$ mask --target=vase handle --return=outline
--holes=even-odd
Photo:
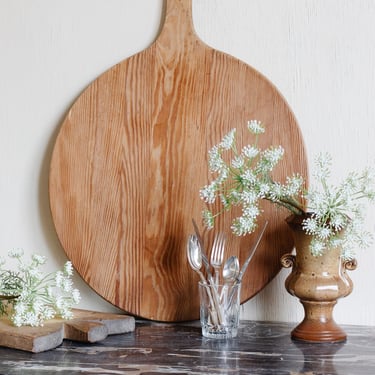
[[[295,265],[295,255],[291,254],[284,254],[280,259],[282,267],[287,268],[289,268]]]
[[[353,258],[353,259],[343,261],[343,265],[346,270],[348,270],[352,271],[356,269],[357,267],[357,260]]]

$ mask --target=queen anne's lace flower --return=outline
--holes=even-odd
[[[251,159],[252,159],[258,156],[259,152],[259,149],[253,146],[246,146],[242,148],[242,153],[246,158]]]
[[[72,307],[78,303],[80,299],[80,294],[78,289],[74,289],[72,280],[73,270],[71,262],[67,262],[64,266],[63,271],[59,271],[45,275],[38,268],[46,262],[46,257],[35,254],[31,256],[31,262],[28,264],[23,262],[22,258],[23,251],[10,251],[9,256],[18,260],[18,271],[15,272],[3,269],[4,263],[0,265],[0,294],[16,297],[5,301],[0,301],[0,312],[8,315],[15,326],[29,325],[32,326],[42,326],[46,320],[59,316],[66,318],[70,316]],[[57,307],[59,304],[62,308]]]
[[[251,190],[244,190],[240,195],[241,202],[242,202],[247,205],[251,205],[257,202],[258,198],[258,196],[255,191]]]
[[[67,261],[64,266],[64,273],[68,276],[72,276],[73,274],[73,267],[71,262],[69,261]]]
[[[234,234],[238,236],[242,236],[248,234],[246,233],[252,232],[255,230],[256,226],[255,221],[250,218],[245,216],[241,216],[241,217],[235,219],[232,224],[231,228]]]
[[[257,182],[257,177],[255,172],[247,169],[242,173],[240,174],[240,178],[245,185],[255,185]]]
[[[208,229],[212,229],[214,226],[214,217],[211,211],[207,210],[204,210],[203,213],[203,221],[205,225]]]
[[[233,168],[239,169],[243,167],[244,165],[244,158],[240,155],[241,156],[237,156],[232,160],[231,164]]]
[[[203,215],[204,222],[208,228],[213,228],[216,217],[229,210],[234,206],[242,206],[242,215],[234,220],[231,227],[234,234],[242,236],[255,230],[257,218],[261,213],[259,200],[264,199],[283,207],[295,214],[302,215],[310,214],[302,222],[303,230],[313,237],[310,248],[311,252],[315,255],[319,255],[331,247],[341,246],[343,258],[350,258],[354,252],[354,247],[366,247],[372,242],[372,235],[363,229],[364,209],[358,202],[366,199],[371,202],[375,201],[375,172],[368,168],[361,172],[351,172],[339,186],[332,186],[327,182],[331,172],[332,159],[328,153],[318,155],[315,161],[316,170],[313,175],[319,185],[319,189],[313,186],[305,192],[305,182],[302,176],[298,174],[287,176],[284,183],[273,180],[272,173],[284,155],[284,150],[282,146],[271,146],[263,150],[258,147],[257,141],[259,135],[265,131],[263,124],[256,120],[250,120],[247,125],[249,131],[254,137],[254,144],[238,148],[235,139],[236,130],[234,129],[224,136],[221,142],[209,151],[209,168],[212,173],[216,173],[217,177],[211,183],[200,190],[200,196],[208,204],[213,204],[219,195],[222,209],[215,213],[207,209]],[[231,152],[232,156],[225,158],[223,152]],[[224,160],[231,160],[229,166]]]
[[[254,134],[261,134],[265,132],[265,129],[261,122],[256,120],[251,120],[249,121],[248,122],[248,129]]]
[[[317,221],[313,218],[312,217],[305,219],[302,223],[302,227],[304,231],[308,234],[312,235],[316,234],[319,227]]]
[[[221,143],[220,142],[220,147],[225,150],[227,150],[231,149],[233,145],[236,132],[236,129],[232,129],[223,139]]]
[[[46,258],[47,257],[43,256],[37,254],[33,254],[32,256],[32,260],[35,264],[36,266],[45,264],[46,262]]]
[[[22,249],[13,249],[8,252],[8,256],[12,258],[21,258],[23,256],[24,252]]]
[[[207,185],[202,189],[200,191],[200,197],[206,202],[210,204],[214,203],[214,202],[216,198],[216,184],[214,183],[209,184],[211,185]]]
[[[214,146],[209,152],[208,156],[209,168],[211,172],[216,172],[220,171],[224,164],[224,162],[221,157],[220,149],[218,146]]]

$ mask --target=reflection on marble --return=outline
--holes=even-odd
[[[273,323],[241,321],[238,338],[227,340],[203,339],[198,322],[183,324],[165,324],[137,321],[135,332],[111,336],[101,342],[93,344],[82,344],[65,340],[60,347],[47,352],[35,354],[0,347],[0,374],[4,375],[93,374],[116,374],[120,375],[157,374],[245,374],[259,375],[375,375],[375,327],[351,326],[343,326],[348,335],[347,342],[331,344],[327,343],[321,344],[306,343],[291,340],[290,335],[293,325],[285,323]]]

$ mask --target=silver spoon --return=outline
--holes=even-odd
[[[230,256],[227,260],[224,265],[222,274],[225,282],[222,291],[220,298],[222,301],[223,295],[224,297],[229,286],[229,285],[237,280],[240,270],[239,260],[237,256]]]
[[[190,235],[188,239],[187,246],[187,257],[190,265],[193,270],[197,272],[203,284],[207,285],[207,282],[201,270],[202,266],[202,256],[201,249],[198,242],[196,235]],[[207,293],[210,300],[210,305],[215,310],[211,310],[211,317],[213,321],[213,324],[218,325],[218,320],[217,313],[215,307],[216,305],[212,297],[209,289],[207,289]]]
[[[230,282],[236,280],[239,274],[240,270],[239,260],[237,256],[230,256],[225,263],[223,269],[223,277],[226,282]]]
[[[208,278],[210,280],[212,276],[210,268],[210,264],[207,256],[204,249],[203,240],[198,228],[198,227],[193,217],[192,219],[192,223],[194,228],[197,241],[200,248],[203,263],[205,267]]]
[[[196,236],[192,235],[190,235],[188,239],[187,248],[187,257],[190,265],[193,270],[198,273],[202,282],[206,284],[207,282],[202,272],[201,273],[202,263],[202,257],[199,245]]]

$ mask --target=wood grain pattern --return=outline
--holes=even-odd
[[[287,154],[276,173],[276,178],[281,180],[295,171],[307,175],[306,157],[301,133],[292,112],[276,88],[261,74],[237,59],[206,46],[195,34],[192,23],[191,0],[168,0],[163,28],[157,40],[147,49],[118,64],[100,76],[83,92],[71,108],[60,129],[52,156],[49,187],[52,216],[60,242],[74,266],[87,283],[100,295],[116,306],[134,315],[161,321],[178,321],[196,319],[199,315],[197,288],[197,277],[188,266],[185,249],[187,236],[192,232],[191,218],[199,219],[203,205],[199,198],[198,189],[208,182],[207,151],[233,127],[237,127],[242,142],[247,143],[252,141],[244,129],[248,119],[259,119],[267,125],[267,134],[262,142],[262,146],[283,144]],[[279,257],[291,249],[292,241],[284,221],[285,213],[264,204],[264,218],[269,219],[269,226],[260,247],[244,278],[242,301],[246,301],[264,287],[280,270]],[[245,258],[253,237],[239,238],[231,237],[228,252],[239,254],[241,261]],[[226,216],[217,227],[227,230],[232,217]],[[212,234],[204,234],[208,246],[212,240]]]
[[[0,319],[0,346],[7,347],[37,353],[53,349],[60,345],[64,339],[90,343],[96,342],[105,339],[108,335],[132,332],[135,328],[135,319],[130,316],[118,314],[103,313],[99,312],[75,309],[73,310],[74,316],[72,320],[54,319],[45,322],[44,326],[40,327],[32,327],[28,326],[18,327],[13,326],[9,320],[4,317]]]

